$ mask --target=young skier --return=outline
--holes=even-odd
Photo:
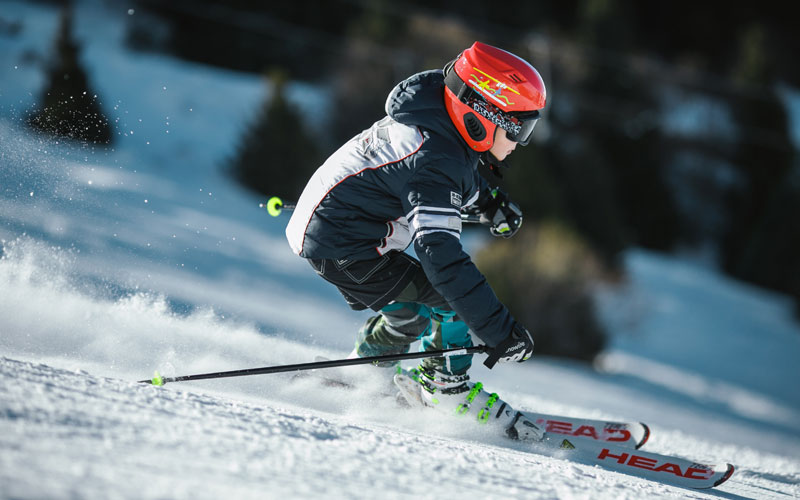
[[[512,237],[520,228],[523,214],[502,190],[490,187],[477,171],[479,160],[497,166],[519,145],[527,145],[546,100],[545,85],[535,68],[518,56],[477,41],[443,69],[417,73],[395,86],[384,105],[388,115],[343,145],[312,176],[299,199],[285,233],[294,252],[307,259],[319,275],[336,286],[353,309],[377,311],[358,332],[353,356],[361,357],[408,352],[411,342],[421,340],[420,351],[471,346],[471,332],[491,348],[485,363],[490,369],[497,361],[525,361],[531,357],[534,343],[531,333],[513,318],[461,247],[462,212],[479,213],[494,236]],[[444,358],[426,358],[415,372],[421,399],[430,406],[465,414],[471,406],[489,411],[478,413],[478,420],[491,413],[512,438],[541,439],[543,432],[495,395],[483,391],[480,383],[471,383],[468,375],[472,354]],[[412,242],[418,260],[403,252]]]

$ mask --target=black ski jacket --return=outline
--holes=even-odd
[[[461,246],[461,209],[474,203],[487,184],[477,171],[479,155],[466,144],[451,121],[444,105],[444,86],[442,70],[433,70],[416,74],[397,85],[391,92],[386,103],[387,116],[346,143],[325,161],[310,179],[300,198],[286,230],[287,239],[295,253],[309,259],[372,259],[391,251],[403,251],[413,242],[415,251],[430,282],[478,337],[492,347],[504,340],[512,330],[514,320]]]

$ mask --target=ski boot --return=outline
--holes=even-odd
[[[539,442],[545,438],[545,430],[526,418],[524,414],[515,410],[495,393],[485,391],[481,382],[471,382],[468,374],[450,374],[420,366],[395,375],[395,383],[403,395],[411,405],[423,405],[444,413],[473,419],[479,424],[495,427],[510,439],[531,442]]]

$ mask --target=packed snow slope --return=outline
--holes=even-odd
[[[47,4],[3,1],[0,17],[23,24],[19,34],[0,33],[0,416],[0,498],[209,498],[435,496],[555,498],[669,498],[673,497],[800,498],[800,330],[785,298],[737,283],[689,262],[634,250],[627,257],[629,280],[625,286],[598,292],[603,316],[612,334],[611,347],[596,367],[537,357],[528,363],[486,370],[477,362],[472,375],[517,407],[548,413],[648,422],[654,433],[646,449],[708,462],[737,464],[735,476],[717,490],[696,493],[529,452],[522,446],[430,412],[399,410],[390,399],[290,381],[290,375],[270,375],[152,387],[134,383],[158,370],[167,376],[311,361],[315,356],[344,357],[367,314],[348,311],[337,292],[290,252],[283,235],[286,218],[271,219],[257,206],[261,200],[232,183],[221,167],[270,88],[261,79],[153,55],[130,53],[121,44],[129,8],[103,2],[76,2],[75,29],[83,47],[82,59],[118,133],[113,149],[84,147],[30,134],[21,123],[44,86],[41,64],[55,35],[59,12]],[[294,83],[289,92],[298,105],[314,107],[327,102],[325,89]],[[347,369],[379,392],[383,381],[372,367]]]

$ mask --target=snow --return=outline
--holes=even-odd
[[[135,383],[157,369],[166,376],[311,361],[316,356],[345,357],[366,314],[349,311],[336,291],[317,277],[306,263],[292,255],[283,235],[286,218],[270,219],[258,205],[261,200],[232,183],[221,166],[270,88],[261,78],[152,55],[125,51],[121,46],[128,6],[79,1],[75,18],[91,80],[120,133],[112,150],[60,144],[24,131],[21,118],[44,86],[39,60],[46,56],[57,25],[57,10],[45,4],[5,1],[1,17],[25,22],[20,36],[0,35],[0,322],[0,498],[136,498],[393,497],[666,498],[683,497],[774,498],[800,497],[800,330],[786,298],[736,282],[686,260],[639,251],[628,253],[629,282],[621,288],[598,291],[603,318],[613,332],[611,346],[596,367],[538,356],[528,363],[487,370],[477,362],[472,375],[515,406],[547,413],[648,422],[654,432],[645,449],[738,466],[734,477],[715,491],[697,492],[655,483],[550,456],[535,454],[476,427],[429,412],[398,409],[390,399],[290,381],[286,374],[169,384],[164,389]],[[325,102],[325,89],[292,83],[289,93],[303,103]],[[385,379],[376,368],[347,368],[379,393]]]

